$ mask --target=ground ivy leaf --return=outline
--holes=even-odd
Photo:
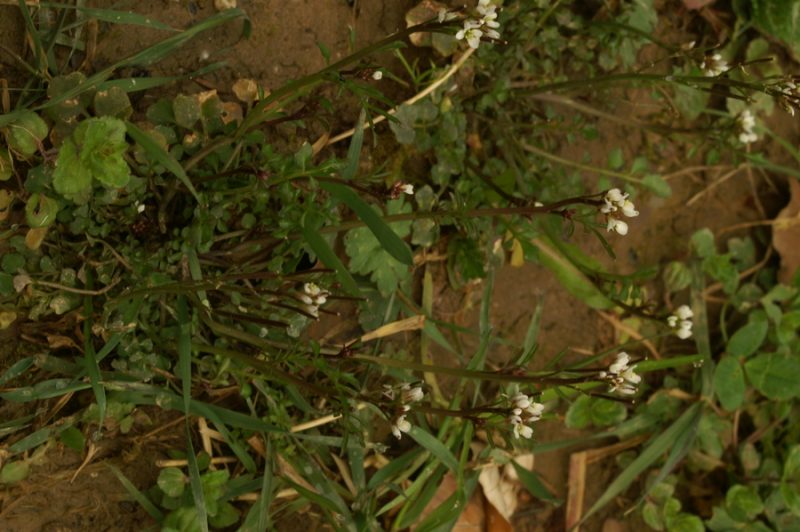
[[[78,156],[78,150],[72,139],[67,139],[62,145],[57,158],[55,169],[53,173],[53,185],[56,191],[76,203],[85,203],[88,199],[88,193],[91,189],[91,184],[92,176],[88,168],[84,167],[81,163]]]
[[[395,259],[386,251],[370,229],[363,227],[349,231],[345,237],[345,250],[350,259],[349,267],[353,272],[364,275],[369,275],[376,284],[380,293],[385,297],[391,294],[401,282],[407,279],[410,275],[408,266]],[[411,206],[403,203],[402,199],[387,202],[388,215],[410,212]],[[407,236],[410,230],[411,221],[404,221],[389,224],[392,230],[401,238]]]

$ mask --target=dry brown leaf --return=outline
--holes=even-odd
[[[12,311],[0,311],[0,330],[7,329],[17,318],[16,312]]]
[[[242,121],[243,117],[243,112],[240,104],[233,102],[226,102],[222,104],[222,118],[224,125],[234,121],[238,123]]]
[[[233,84],[232,89],[237,98],[241,101],[249,105],[258,98],[258,86],[255,80],[244,78],[239,79]]]
[[[48,227],[40,227],[38,228],[30,228],[26,234],[25,239],[25,244],[28,249],[33,250],[38,250],[42,243],[48,231]]]
[[[517,484],[509,480],[502,474],[499,466],[483,468],[479,476],[479,482],[486,498],[498,511],[506,520],[510,519],[516,509],[518,501],[517,496]]]
[[[781,283],[789,284],[800,266],[800,183],[794,179],[789,180],[791,198],[786,207],[777,215],[773,228],[773,246],[781,258],[781,265],[778,275],[778,279]]]
[[[513,528],[509,522],[497,509],[493,504],[486,500],[484,507],[486,526],[485,530],[488,532],[512,532]]]
[[[74,341],[70,338],[65,336],[53,334],[47,334],[46,337],[48,342],[48,346],[52,349],[65,348],[71,348],[78,349],[78,347]]]

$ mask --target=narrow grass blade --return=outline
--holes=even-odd
[[[9,446],[8,449],[11,453],[16,454],[24,452],[39,446],[46,442],[54,431],[50,427],[45,427],[34,432],[22,439]]]
[[[85,320],[83,324],[84,346],[84,360],[86,368],[98,407],[98,425],[102,429],[106,412],[106,396],[105,389],[101,381],[100,369],[98,363],[95,353],[93,341],[92,323],[93,309],[92,296],[86,296],[84,300],[84,314]],[[93,279],[91,271],[86,270],[86,287],[91,290],[93,287]]]
[[[435,494],[447,470],[442,467],[436,467],[433,471],[431,477],[420,483],[415,482],[412,486],[417,485],[420,489],[417,491],[409,493],[410,490],[406,492],[409,498],[408,502],[400,511],[394,523],[392,530],[402,530],[410,528],[414,523],[418,521],[422,513]]]
[[[553,495],[541,481],[538,474],[521,466],[516,462],[512,460],[512,464],[521,482],[530,493],[537,498],[551,503],[557,506],[562,504],[562,501]]]
[[[570,293],[584,302],[589,306],[596,309],[609,309],[615,305],[603,294],[597,288],[575,264],[559,252],[547,236],[542,235],[541,237],[532,241],[533,245],[539,250],[538,257],[543,265],[554,273],[560,282]]]
[[[14,379],[28,370],[34,363],[34,357],[29,356],[17,361],[0,376],[0,386]]]
[[[538,344],[538,338],[540,330],[543,311],[543,300],[540,296],[528,326],[523,344],[522,352],[516,362],[516,365],[523,367],[529,363],[536,351]]]
[[[417,443],[427,450],[440,461],[449,469],[455,473],[459,470],[458,461],[448,447],[444,445],[441,441],[418,426],[413,426],[408,433]]]
[[[713,378],[715,367],[711,347],[707,312],[704,293],[705,285],[705,275],[700,261],[695,261],[691,268],[692,277],[691,286],[691,305],[694,312],[693,323],[693,337],[699,354],[703,356],[701,371],[701,393],[704,399],[713,400],[714,386]]]
[[[152,18],[134,12],[92,8],[82,6],[59,3],[42,2],[38,5],[45,8],[70,9],[74,9],[79,11],[90,18],[96,19],[100,21],[116,24],[141,26],[153,29],[177,32],[178,30],[170,26]]]
[[[361,219],[375,236],[386,251],[398,261],[409,266],[413,265],[413,256],[408,246],[391,228],[373,208],[362,199],[350,188],[342,184],[330,182],[319,182],[320,187],[345,204]]]
[[[36,67],[42,75],[49,70],[53,75],[56,71],[55,64],[47,64],[47,59],[41,37],[32,18],[28,7],[25,0],[18,0],[19,9],[25,23],[28,35],[30,35],[34,49],[34,55],[36,63]]]
[[[675,442],[685,434],[687,430],[692,430],[692,424],[701,406],[698,402],[691,406],[668,428],[659,435],[651,439],[649,444],[633,462],[621,472],[589,510],[583,516],[581,522],[583,522],[630,486],[639,476],[643,472],[661,459],[664,454],[671,449]]]
[[[91,388],[90,383],[79,382],[75,382],[71,379],[61,378],[63,379],[52,379],[38,383],[33,386],[15,389],[5,392],[0,393],[0,398],[7,401],[18,402],[27,402],[61,396],[71,392],[79,391]]]
[[[398,458],[394,458],[386,465],[377,471],[370,479],[367,484],[367,490],[372,491],[385,484],[409,468],[420,456],[424,452],[420,446],[407,452]]]
[[[145,150],[149,156],[161,164],[177,177],[191,193],[198,203],[202,202],[194,186],[183,168],[177,160],[167,152],[151,137],[131,122],[126,122],[127,131],[131,138]]]
[[[202,532],[209,532],[208,517],[208,512],[205,501],[205,496],[203,490],[199,467],[192,442],[192,435],[189,417],[187,416],[185,422],[185,435],[187,442],[187,458],[192,495],[200,526]]]
[[[333,269],[336,273],[337,278],[347,293],[354,296],[359,295],[359,289],[354,279],[346,267],[321,235],[316,231],[304,225],[302,229],[303,237],[320,260],[327,266]]]
[[[151,517],[159,523],[163,522],[164,516],[160,509],[147,498],[117,467],[105,461],[105,464],[114,474],[135,501],[140,504]]]
[[[363,108],[359,115],[352,139],[348,151],[346,164],[341,173],[342,179],[349,180],[354,179],[357,173],[362,149],[364,134],[364,126],[366,118],[366,112]]]

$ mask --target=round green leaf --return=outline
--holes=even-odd
[[[783,473],[780,487],[780,491],[784,501],[793,514],[800,516],[800,445],[794,445],[791,449],[784,463]]]
[[[749,486],[739,485],[735,485],[728,490],[726,497],[726,507],[729,514],[732,518],[738,521],[750,521],[760,514],[764,509],[763,503],[757,491],[753,488]]]
[[[113,86],[107,90],[97,92],[94,99],[94,108],[96,116],[108,116],[126,119],[132,114],[132,108],[130,100],[127,94],[121,87]]]
[[[704,532],[705,528],[702,521],[698,516],[685,513],[682,513],[669,520],[668,525],[668,532]]]
[[[59,209],[59,205],[57,201],[42,194],[38,193],[30,196],[26,203],[26,220],[29,226],[33,228],[47,227],[55,221]]]
[[[743,401],[746,388],[744,373],[738,360],[734,357],[729,355],[724,355],[716,367],[714,374],[714,388],[720,403],[726,410],[733,411],[740,407]]]
[[[20,116],[6,128],[5,133],[8,145],[12,150],[24,155],[31,155],[36,152],[42,140],[45,139],[49,131],[47,124],[39,115],[31,111],[25,110],[20,112]]]
[[[174,467],[170,467],[162,470],[159,475],[157,481],[158,486],[167,496],[174,497],[178,497],[182,495],[187,481],[186,477],[180,469]]]
[[[759,354],[745,363],[745,370],[748,378],[755,388],[769,399],[778,400],[787,400],[797,395],[798,391],[797,383],[800,379],[800,362],[797,358],[776,353]]]
[[[733,334],[729,341],[726,349],[729,354],[738,357],[747,357],[755,353],[765,340],[769,327],[766,315],[760,312],[754,313],[750,316],[750,322],[742,327]]]
[[[582,429],[588,426],[591,420],[589,408],[590,404],[590,396],[582,395],[570,405],[565,417],[565,423],[568,428]]]
[[[173,107],[175,122],[180,126],[186,129],[192,129],[201,116],[201,106],[197,97],[184,95],[177,95],[173,102]]]
[[[598,427],[604,427],[614,425],[623,421],[627,416],[627,411],[626,406],[619,402],[601,398],[593,398],[590,408],[590,415],[593,424]]]
[[[28,476],[30,468],[29,464],[25,461],[15,461],[6,463],[0,471],[0,484],[13,484],[25,479]]]

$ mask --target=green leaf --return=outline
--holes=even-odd
[[[627,416],[627,409],[625,405],[619,402],[602,398],[592,398],[590,409],[590,414],[592,422],[596,427],[603,427],[615,425],[625,420]]]
[[[760,514],[764,509],[763,503],[755,488],[749,486],[739,485],[735,485],[728,490],[725,500],[726,508],[730,516],[737,521],[750,521]]]
[[[167,496],[174,497],[180,497],[183,493],[185,489],[187,479],[183,472],[179,469],[174,467],[169,467],[162,470],[159,474],[157,481],[158,486]]]
[[[0,147],[0,181],[7,181],[13,174],[13,162],[10,155],[7,150],[7,149]]]
[[[692,235],[691,240],[692,247],[696,255],[701,258],[704,258],[712,256],[716,254],[716,248],[714,236],[710,229],[704,228],[697,231]]]
[[[655,530],[660,531],[664,529],[664,522],[659,507],[651,501],[646,501],[642,509],[642,517],[646,524]]]
[[[209,518],[209,524],[214,527],[222,529],[233,525],[238,522],[240,516],[238,511],[234,506],[227,502],[220,504],[217,513]]]
[[[589,306],[596,309],[611,309],[614,305],[591,281],[572,261],[560,253],[549,238],[543,235],[531,242],[538,250],[538,257],[540,262],[555,274],[561,284],[566,290]]]
[[[459,469],[458,461],[450,450],[438,439],[418,426],[413,426],[407,434],[421,446],[430,452],[449,469],[456,473]]]
[[[730,339],[726,347],[726,351],[730,354],[736,357],[748,357],[757,351],[764,341],[767,335],[769,325],[765,314],[761,312],[752,312],[749,317],[749,323],[737,330]]]
[[[7,462],[0,471],[0,484],[13,484],[25,479],[28,475],[30,470],[30,466],[28,462],[20,459],[19,461]]]
[[[745,363],[745,370],[748,378],[755,388],[767,398],[775,400],[786,400],[796,396],[799,392],[797,384],[800,379],[800,362],[796,357],[773,353],[759,354]]]
[[[131,176],[130,169],[124,157],[128,147],[125,137],[125,123],[117,118],[109,117],[87,119],[80,123],[71,136],[63,144],[59,153],[53,177],[53,185],[57,192],[77,203],[85,203],[91,190],[92,179],[96,179],[101,183],[109,187],[125,187]]]
[[[355,178],[358,170],[364,135],[364,128],[366,117],[366,110],[362,109],[359,115],[354,131],[348,151],[346,164],[342,171],[341,175],[343,179],[348,180]]]
[[[46,123],[39,115],[32,111],[28,110],[23,110],[18,112],[16,119],[5,129],[6,141],[10,149],[25,156],[34,154],[38,149],[40,144],[47,136],[49,129]]]
[[[671,196],[672,190],[669,184],[658,174],[648,174],[640,182],[658,196],[663,198],[667,198]]]
[[[352,296],[359,296],[359,291],[358,286],[349,271],[323,237],[315,230],[304,224],[302,228],[303,236],[309,246],[323,264],[329,268],[333,268],[343,288]]]
[[[57,201],[46,196],[40,193],[35,193],[30,196],[26,202],[26,221],[30,227],[36,228],[49,226],[54,222],[59,209],[59,205]]]
[[[521,466],[515,461],[512,460],[511,464],[513,465],[519,479],[528,491],[535,497],[555,505],[560,505],[562,501],[553,495],[541,481],[538,474],[534,471],[531,471]]]
[[[106,461],[105,465],[111,470],[128,492],[145,510],[152,518],[158,522],[164,521],[164,514],[139,490],[136,487],[118,468]]]
[[[620,147],[616,147],[609,152],[608,157],[608,167],[614,170],[618,170],[622,168],[624,164],[624,155],[622,150]]]
[[[565,418],[565,424],[567,428],[576,429],[582,429],[587,427],[591,421],[591,417],[589,409],[590,405],[590,396],[586,395],[582,395],[572,403],[568,409]]]
[[[87,203],[91,192],[92,176],[90,170],[81,164],[77,147],[72,139],[66,139],[60,149],[53,174],[53,185],[56,191],[68,199],[80,204]]]
[[[130,100],[127,93],[121,88],[116,86],[112,86],[106,90],[102,90],[97,92],[94,99],[94,105],[95,115],[100,116],[107,116],[126,119],[133,113]]]
[[[681,513],[667,522],[667,528],[668,532],[704,532],[705,528],[702,521],[698,516],[685,513]]]
[[[718,398],[722,407],[729,411],[733,411],[739,408],[743,402],[746,389],[746,385],[744,377],[744,373],[737,358],[729,355],[724,355],[715,368],[714,379],[714,388]]]
[[[186,129],[192,129],[197,122],[201,117],[202,112],[200,103],[197,97],[178,94],[173,101],[173,109],[175,121],[178,125]]]
[[[345,250],[350,259],[349,267],[353,272],[365,275],[369,275],[376,284],[380,293],[387,298],[398,286],[402,282],[411,277],[408,267],[389,254],[370,230],[366,228],[358,228],[350,231],[345,237]],[[410,211],[410,205],[402,205],[402,199],[389,201],[387,207],[390,214]],[[394,231],[401,236],[407,236],[411,222],[395,222],[391,224]]]
[[[800,3],[793,0],[778,0],[758,1],[754,0],[748,3],[751,8],[751,19],[756,28],[769,37],[782,40],[796,54],[800,54]]]
[[[785,460],[783,470],[780,486],[780,492],[787,506],[795,516],[800,516],[800,445],[794,445],[790,450],[788,455]]]
[[[161,164],[177,177],[187,188],[198,203],[202,203],[200,198],[194,186],[183,168],[177,160],[160,146],[155,140],[142,130],[130,122],[126,122],[127,126],[127,131],[131,138],[145,150],[151,159]]]
[[[671,292],[676,292],[687,288],[691,283],[691,271],[683,262],[673,261],[668,264],[663,273],[663,278],[667,289]]]
[[[74,426],[70,426],[64,430],[59,434],[59,438],[64,445],[78,452],[82,453],[85,445],[85,438],[82,432]]]
[[[321,182],[320,187],[347,205],[362,220],[377,239],[383,249],[398,262],[409,266],[413,264],[413,256],[408,246],[386,223],[378,213],[349,187],[337,183]],[[407,235],[410,222],[401,222],[405,228],[403,236]]]

